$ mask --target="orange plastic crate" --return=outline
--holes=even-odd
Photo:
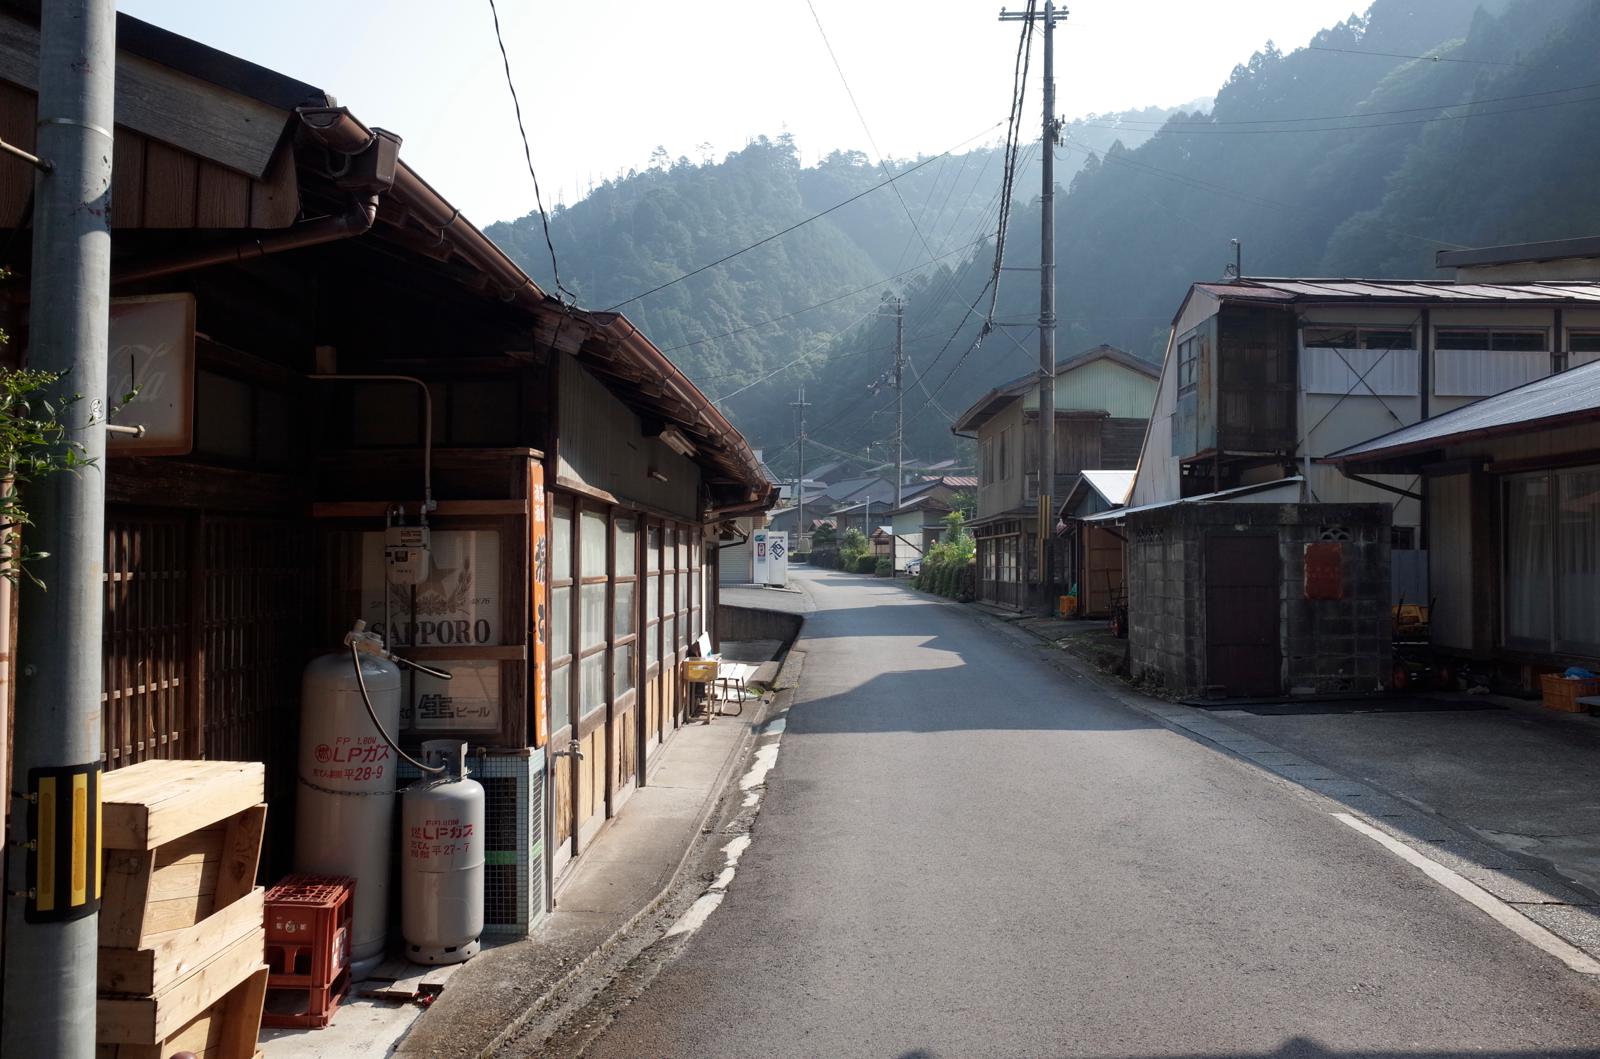
[[[265,959],[269,969],[268,988],[328,989],[348,966],[355,882],[349,877],[300,874],[285,877],[265,895]]]

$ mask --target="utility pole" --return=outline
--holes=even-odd
[[[1039,346],[1038,492],[1040,541],[1039,552],[1041,600],[1048,601],[1054,521],[1045,510],[1051,506],[1055,472],[1055,370],[1056,352],[1054,179],[1053,175],[1054,149],[1058,143],[1061,124],[1056,116],[1053,44],[1053,32],[1057,21],[1067,15],[1065,8],[1058,10],[1050,0],[1043,4],[1043,80],[1042,163]],[[1010,13],[1002,10],[1000,21],[1032,21],[1040,16],[1030,12]]]
[[[799,385],[797,402],[790,402],[791,407],[798,407],[799,415],[797,436],[798,458],[798,467],[796,481],[796,493],[797,515],[796,538],[791,551],[800,551],[805,532],[804,513],[804,447],[806,438],[805,411],[809,404],[804,397],[804,385],[802,381]]]
[[[87,1059],[95,1054],[97,945],[100,892],[101,659],[104,526],[104,464],[111,235],[109,229],[115,60],[115,12],[112,0],[47,0],[40,7],[36,150],[43,161],[35,178],[28,361],[31,367],[64,375],[54,389],[66,428],[63,441],[92,463],[76,473],[57,473],[30,485],[30,547],[49,554],[33,567],[48,591],[24,578],[21,587],[14,777],[11,792],[4,997],[0,1050],[8,1057],[54,1056]]]
[[[902,504],[902,491],[904,478],[903,467],[903,405],[904,371],[903,299],[897,298],[895,312],[896,327],[894,379],[896,390],[896,440],[897,452],[896,459],[895,504],[897,510]]]

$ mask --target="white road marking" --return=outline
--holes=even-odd
[[[1428,858],[1418,851],[1348,813],[1332,813],[1334,817],[1360,833],[1372,839],[1446,888],[1483,911],[1512,932],[1562,961],[1574,971],[1590,975],[1600,975],[1600,962],[1547,929],[1534,922],[1462,875]]]
[[[690,936],[700,928],[724,899],[736,874],[738,862],[752,842],[749,832],[735,836],[724,846],[725,866],[708,888],[666,932],[662,938]],[[740,780],[740,788],[745,792],[744,809],[754,806],[760,801],[763,783],[776,762],[782,734],[786,726],[784,718],[780,717],[772,720],[763,728],[751,767]]]

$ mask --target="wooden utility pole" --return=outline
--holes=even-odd
[[[904,433],[903,414],[904,368],[903,299],[897,298],[895,310],[896,330],[894,379],[896,390],[896,447],[895,509],[901,507],[904,476],[903,469],[903,458],[904,452],[903,437]]]

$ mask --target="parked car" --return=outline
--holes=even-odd
[[[919,575],[924,561],[920,558],[909,560],[905,568],[905,573],[909,576],[914,577]]]

